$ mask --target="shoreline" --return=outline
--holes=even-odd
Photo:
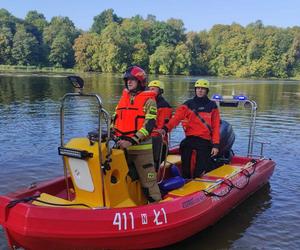
[[[31,66],[15,65],[0,65],[0,73],[75,73],[80,71],[77,71],[73,68],[64,68],[46,67]]]
[[[120,72],[101,72],[93,71],[87,72],[79,70],[77,70],[73,68],[66,68],[44,67],[32,66],[14,65],[0,65],[0,76],[2,73],[2,75],[6,73],[31,73],[35,74],[46,73],[52,74],[51,73],[80,74],[120,74]],[[293,81],[298,81],[300,80],[300,76],[293,77],[289,78],[278,78],[274,77],[266,78],[253,77],[247,78],[238,78],[234,76],[228,76],[206,75],[179,75],[177,76],[188,77],[198,77],[196,76],[207,78],[207,77],[214,78],[232,79],[239,80],[237,79],[244,80],[272,80]],[[170,76],[168,75],[164,75],[160,74],[157,76]]]

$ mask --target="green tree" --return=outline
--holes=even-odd
[[[249,43],[246,54],[247,56],[247,61],[250,62],[253,60],[257,60],[261,58],[263,54],[263,51],[264,45],[262,40],[254,39]]]
[[[117,16],[112,9],[106,10],[96,16],[90,32],[84,33],[79,37],[80,33],[68,17],[53,17],[49,24],[45,19],[44,15],[35,11],[29,11],[24,20],[14,17],[6,9],[0,9],[0,64],[51,65],[58,67],[73,67],[76,59],[76,67],[86,71],[123,72],[129,65],[137,64],[153,73],[170,74],[208,74],[222,76],[253,77],[277,77],[282,78],[300,75],[300,27],[285,28],[285,29],[272,26],[266,26],[259,20],[244,27],[235,23],[228,25],[215,25],[208,31],[185,33],[184,23],[179,19],[172,18],[166,21],[158,21],[154,15],[148,15],[146,19],[138,15],[124,19]]]
[[[148,43],[149,51],[151,53],[153,53],[158,46],[163,45],[171,45],[175,46],[180,42],[184,42],[185,39],[183,22],[181,20],[177,19],[170,19],[166,22],[161,22],[157,21],[153,22],[152,19],[150,22],[151,26],[150,27],[150,31]]]
[[[144,43],[139,43],[135,45],[134,46],[134,51],[132,55],[132,64],[134,65],[138,65],[142,67],[144,69],[148,69],[149,61],[149,53],[148,55],[147,45]]]
[[[45,27],[47,27],[48,23],[45,18],[43,14],[39,13],[36,11],[29,11],[26,16],[24,20],[24,24],[26,28],[26,31],[34,35],[36,38],[39,44],[39,58],[38,60],[40,65],[48,65],[48,51],[47,46],[44,42],[43,38],[43,34]]]
[[[75,27],[73,22],[67,17],[62,17],[58,16],[52,18],[50,24],[44,29],[44,33],[43,35],[45,43],[49,45],[51,45],[54,40],[55,40],[56,36],[65,35],[65,36],[69,38],[67,39],[72,42],[74,41],[76,37],[78,37],[80,33],[79,32]]]
[[[38,11],[29,11],[26,16],[25,19],[26,22],[33,25],[41,32],[43,32],[44,28],[48,25],[48,21],[47,23],[45,16],[41,13],[36,12]]]
[[[174,47],[169,45],[170,46],[165,45],[161,45],[156,49],[155,53],[150,56],[150,66],[149,64],[150,72],[152,73],[171,74],[173,71],[174,60],[175,58]]]
[[[61,67],[73,67],[74,63],[75,63],[73,46],[75,38],[79,36],[79,31],[75,27],[72,21],[67,17],[53,17],[49,25],[44,29],[43,36],[45,43],[47,47],[47,54],[49,55],[49,59],[50,65]]]
[[[25,24],[27,24],[27,31],[30,32],[36,37],[40,44],[42,44],[43,40],[43,33],[44,29],[48,24],[43,14],[39,13],[36,11],[29,11],[26,16],[25,19]]]
[[[209,56],[209,60],[210,72],[217,75],[224,76],[234,75],[235,76],[239,74],[238,72],[246,62],[246,53],[248,42],[247,38],[246,40],[245,29],[241,25],[233,23],[232,25],[222,26],[219,25],[215,27],[213,27],[210,39],[211,44]],[[221,33],[216,33],[217,30]]]
[[[37,39],[30,33],[26,32],[25,27],[22,25],[17,25],[17,30],[15,34],[13,39],[12,56],[15,63],[21,65],[37,65],[39,56],[38,53],[40,52],[38,51],[39,45]]]
[[[0,9],[0,64],[9,64],[13,63],[13,59],[11,55],[11,51],[13,43],[13,37],[16,31],[16,27],[17,19],[13,16],[5,9],[1,8],[3,9]]]
[[[221,68],[224,68],[225,61],[225,57],[222,51],[221,43],[225,41],[225,37],[224,33],[228,32],[229,30],[229,26],[227,25],[223,25],[217,24],[219,25],[214,25],[208,34],[208,38],[209,48],[207,53],[209,62],[208,63],[208,73],[212,75],[218,75]]]
[[[190,72],[191,74],[202,75],[206,75],[208,72],[208,64],[207,53],[209,46],[209,44],[207,40],[208,36],[207,32],[195,33],[197,32],[188,32],[186,35],[186,44],[189,50],[190,55],[191,59]]]
[[[174,40],[170,43],[172,44],[173,42],[175,46],[177,44],[180,42],[184,42],[185,40],[185,30],[183,21],[180,19],[170,18],[172,19],[168,19],[166,23],[167,23],[170,29],[170,37]]]
[[[184,43],[181,43],[177,45],[174,52],[175,55],[173,69],[172,73],[175,74],[185,75],[189,75],[190,71],[191,61],[191,55],[189,49]]]
[[[10,64],[11,62],[11,52],[13,39],[13,35],[8,27],[2,27],[4,28],[0,28],[0,64]]]
[[[133,48],[134,46],[139,43],[143,43],[143,39],[142,35],[143,29],[143,22],[144,22],[142,18],[138,16],[136,16],[130,19],[124,19],[121,25],[120,24],[120,28],[124,34],[126,38],[128,43],[133,50]]]
[[[300,73],[300,31],[297,35],[297,32],[294,37],[293,41],[288,51],[287,60],[288,65],[287,66],[288,74],[291,75],[299,75]]]
[[[100,43],[100,36],[94,33],[85,33],[76,38],[75,41],[73,48],[75,52],[75,56],[76,66],[80,69],[86,71],[99,71],[100,69],[98,62],[97,52],[99,41]]]
[[[16,31],[16,27],[17,19],[13,16],[6,10],[2,8],[1,10],[0,8],[0,28],[8,28],[13,35]]]
[[[142,17],[137,15],[129,19],[124,19],[120,27],[124,35],[124,39],[126,39],[128,52],[132,56],[128,58],[129,60],[128,64],[134,64],[139,65],[145,69],[149,68],[148,67],[149,61],[149,54],[148,47],[147,43],[149,35],[149,27],[146,21]]]
[[[132,50],[128,42],[126,35],[123,31],[118,24],[113,22],[105,28],[102,32],[100,36],[100,41],[99,48],[97,51],[97,56],[99,59],[99,64],[101,71],[106,72],[122,72],[131,64],[132,60],[132,56],[131,52]]]
[[[91,28],[91,32],[95,32],[96,33],[101,34],[102,30],[104,30],[107,26],[113,22],[120,24],[122,20],[123,19],[119,17],[115,14],[113,9],[109,9],[105,10],[98,15],[94,17],[94,21]]]
[[[74,52],[72,48],[72,44],[69,39],[69,38],[62,34],[58,35],[58,37],[57,35],[51,45],[50,50],[49,60],[51,64],[52,65],[56,67],[62,67],[69,68],[73,67],[74,63]]]

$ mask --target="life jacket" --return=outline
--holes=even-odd
[[[143,91],[132,97],[127,89],[124,89],[120,100],[116,109],[116,114],[114,122],[114,127],[116,136],[125,136],[132,137],[138,130],[142,128],[145,120],[145,113],[144,106],[147,100],[151,99],[155,100],[156,94],[152,91]]]

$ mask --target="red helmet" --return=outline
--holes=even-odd
[[[147,77],[145,71],[141,68],[137,66],[130,66],[125,72],[123,77],[125,84],[126,85],[127,85],[127,81],[128,79],[132,79],[137,80],[140,86],[140,87],[144,89],[146,87]]]

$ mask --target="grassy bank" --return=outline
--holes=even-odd
[[[0,72],[22,72],[33,73],[37,73],[41,72],[45,73],[49,72],[49,73],[53,72],[58,73],[72,73],[77,72],[73,69],[60,68],[52,67],[44,67],[32,66],[14,65],[0,65]]]
[[[29,66],[19,65],[0,65],[0,74],[1,72],[10,73],[83,73],[83,72],[77,69],[77,70],[73,68],[67,68],[47,67]],[[252,77],[248,78],[238,78],[241,79],[246,79],[263,80],[261,79],[270,80],[295,80],[299,81],[300,79],[300,75],[299,75],[289,78],[277,78],[273,77],[267,78]],[[228,76],[224,77],[223,75],[223,78],[232,79],[236,79],[237,77],[232,76]],[[217,77],[219,76],[215,76],[213,77]],[[89,72],[92,73],[94,72]]]

